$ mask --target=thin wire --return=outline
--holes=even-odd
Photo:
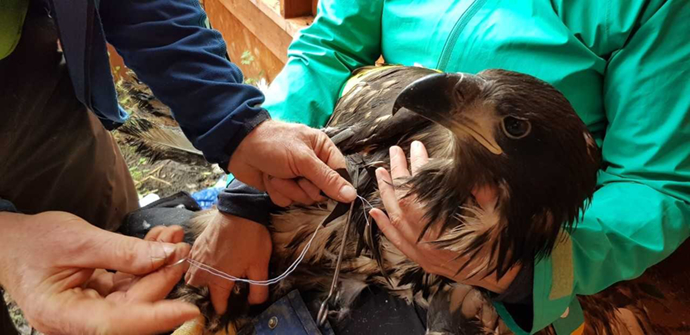
[[[376,208],[368,201],[368,200],[363,197],[359,195],[356,196],[361,200],[363,204],[362,209],[364,218],[368,226],[369,224],[370,226],[369,216],[364,205],[365,204],[367,205],[372,209]]]
[[[215,276],[231,281],[248,283],[253,285],[264,286],[268,286],[279,282],[284,279],[297,269],[297,267],[305,257],[322,224],[320,222],[316,229],[308,242],[298,257],[285,272],[277,277],[267,280],[260,280],[260,281],[241,278],[236,277],[214,268],[201,262],[188,258],[184,258],[177,262],[168,266],[172,266],[180,264],[186,261],[192,266],[196,267]]]

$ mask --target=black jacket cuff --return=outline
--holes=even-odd
[[[280,210],[281,208],[273,203],[266,192],[260,191],[247,185],[236,179],[219,195],[217,209],[223,213],[233,215],[265,225],[270,223],[271,214]]]

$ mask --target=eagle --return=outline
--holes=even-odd
[[[587,128],[564,95],[547,82],[526,74],[500,69],[491,69],[476,73],[448,73],[426,68],[396,65],[364,66],[355,70],[324,130],[347,159],[347,170],[340,172],[352,181],[360,197],[351,204],[342,204],[332,200],[309,206],[296,204],[272,214],[269,229],[274,247],[269,269],[275,275],[285,272],[304,251],[304,257],[291,275],[270,287],[269,302],[277,300],[293,290],[321,292],[325,301],[333,283],[338,292],[333,299],[327,300],[329,322],[338,322],[365,287],[375,286],[427,309],[428,332],[436,334],[507,334],[511,333],[490,304],[489,292],[429,273],[399,251],[377,228],[367,213],[370,208],[384,209],[373,170],[379,167],[389,168],[389,147],[396,145],[406,149],[415,140],[426,145],[431,160],[408,180],[396,180],[394,186],[415,197],[425,210],[426,228],[441,232],[433,245],[467,256],[471,267],[500,277],[515,266],[527,266],[544,257],[548,257],[573,228],[596,190],[597,173],[601,164],[600,151]],[[225,315],[216,315],[210,302],[208,291],[181,284],[171,297],[185,299],[199,305],[206,320],[202,333],[213,333],[224,328],[239,330],[250,326],[249,307],[245,305],[248,286],[236,284]],[[598,302],[596,296],[580,297],[587,322],[587,334],[622,334],[645,322],[642,308]],[[482,209],[471,190],[489,184],[497,190],[497,202],[493,208]],[[216,214],[214,209],[197,213],[185,227],[194,240]],[[621,307],[633,313],[632,320],[622,318]],[[547,328],[542,333],[553,334],[553,329]]]

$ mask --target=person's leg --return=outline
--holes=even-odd
[[[238,335],[267,335],[276,333],[313,335],[320,334],[328,335],[373,334],[379,335],[418,334],[426,334],[425,311],[416,305],[411,305],[399,298],[391,295],[382,289],[371,287],[363,291],[361,295],[344,318],[337,322],[330,321],[319,328],[317,322],[317,315],[322,302],[319,297],[324,295],[317,292],[299,292],[295,290],[277,300],[261,311],[257,311],[250,322],[238,331]]]
[[[125,162],[110,133],[100,124],[99,120],[76,99],[66,65],[57,47],[57,35],[55,26],[49,18],[41,13],[40,8],[28,16],[20,42],[14,52],[7,58],[0,61],[0,147],[0,197],[12,201],[20,212],[30,214],[54,210],[70,212],[97,226],[110,230],[116,230],[125,215],[138,207],[138,196]]]
[[[400,298],[392,295],[380,288],[372,286],[363,291],[350,309],[348,315],[339,322],[330,324],[335,335],[344,335],[371,334],[384,335],[389,334],[393,335],[402,334],[426,334],[426,311],[415,304],[409,304]],[[303,292],[302,297],[315,319],[321,304],[321,300],[311,292]]]
[[[11,201],[20,212],[30,214],[53,210],[65,211],[78,215],[94,225],[111,230],[116,230],[126,213],[138,207],[138,197],[127,167],[111,136],[94,116],[76,99],[64,61],[57,49],[57,35],[55,27],[43,8],[37,7],[38,1],[32,1],[20,42],[14,52],[7,58],[0,60],[0,198]],[[17,334],[4,302],[0,298],[0,334]]]
[[[2,290],[0,290],[0,334],[5,335],[17,335],[19,334],[14,325],[9,313],[6,305],[2,296]]]

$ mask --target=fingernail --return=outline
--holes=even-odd
[[[167,243],[158,243],[161,244],[162,248],[155,248],[155,250],[159,250],[155,256],[154,254],[154,258],[161,259],[167,259],[170,255],[174,254],[176,249],[175,245],[174,245]]]
[[[343,186],[340,190],[340,196],[343,200],[347,201],[351,201],[355,199],[356,195],[356,191],[352,186],[346,185],[347,186]]]
[[[383,171],[385,171],[385,169],[381,167],[380,167],[375,170],[375,171],[377,178],[378,179],[384,178],[383,177]]]
[[[422,143],[419,141],[413,141],[412,144],[416,149],[421,149],[421,147]]]

